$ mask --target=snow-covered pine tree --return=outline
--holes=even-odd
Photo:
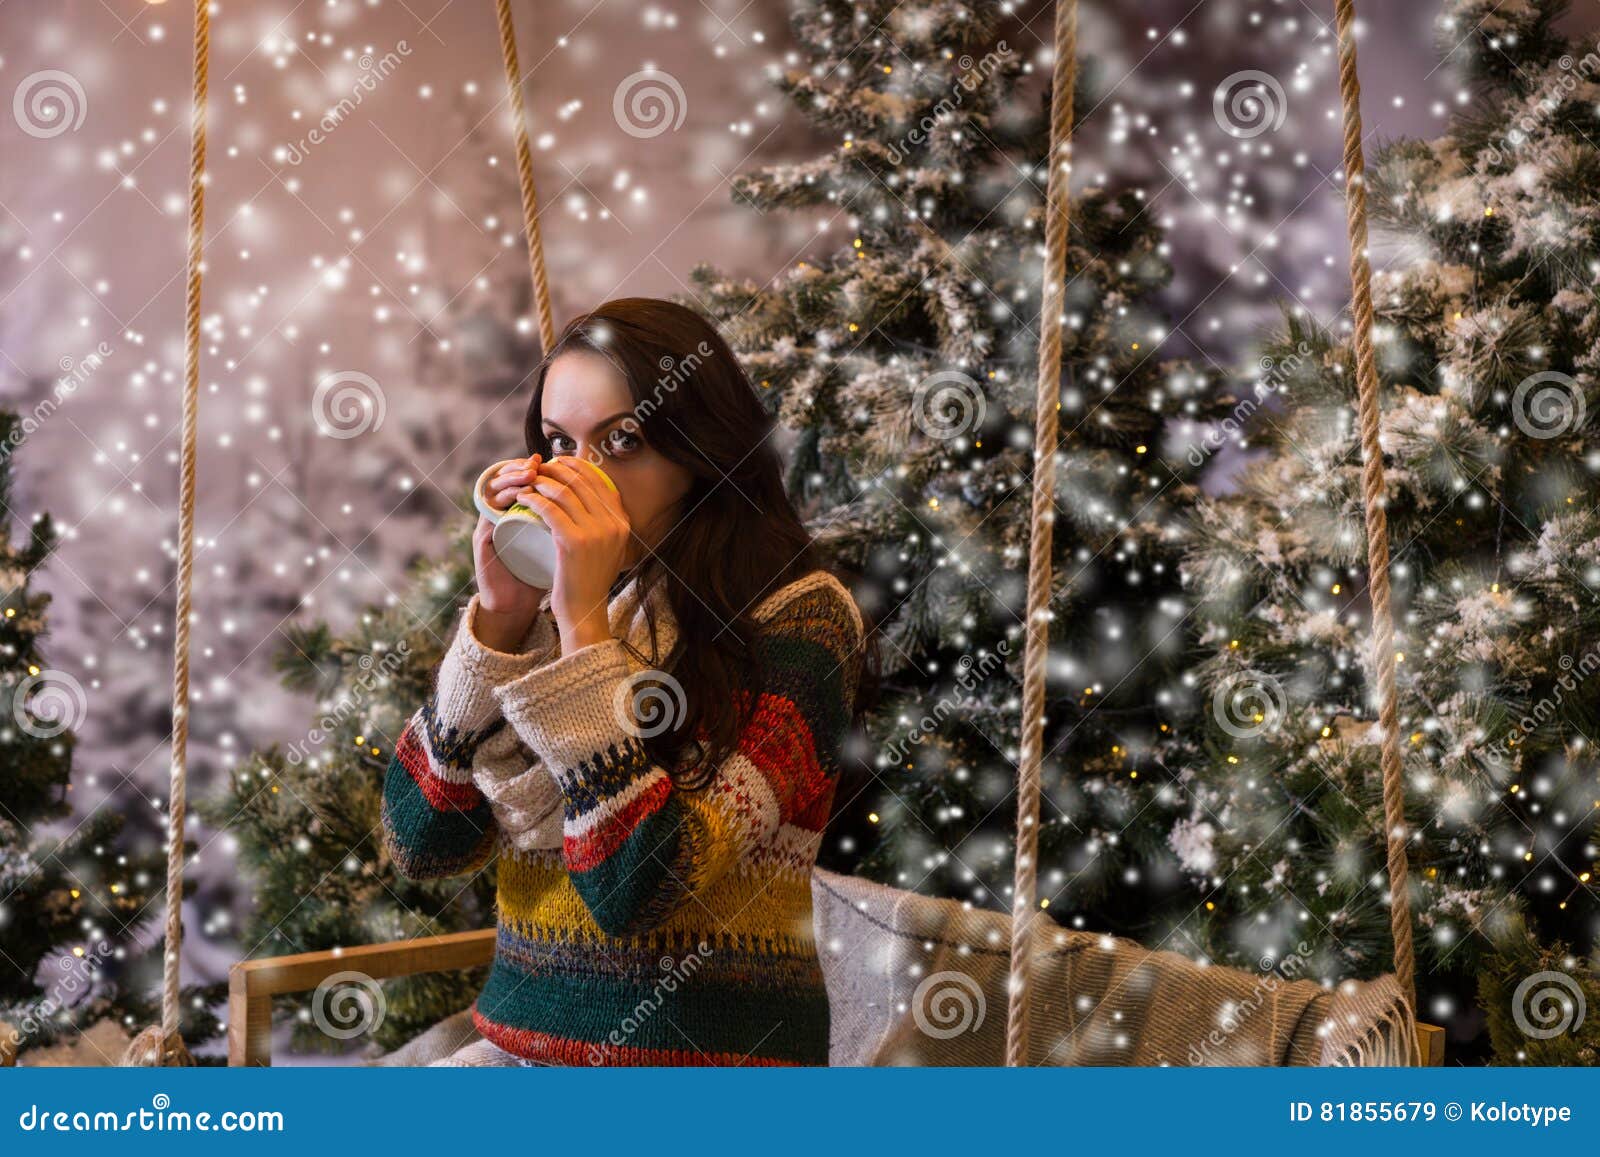
[[[884,697],[867,721],[868,748],[854,753],[871,774],[844,780],[823,862],[899,886],[995,907],[1009,906],[1033,447],[1049,101],[1020,45],[1007,43],[1004,6],[937,0],[805,0],[790,7],[798,55],[775,83],[832,144],[820,157],[752,171],[736,181],[735,196],[762,211],[808,212],[845,237],[837,247],[820,246],[764,285],[698,268],[694,301],[714,315],[794,441],[790,487],[843,564],[862,575],[862,602],[884,635]],[[1163,938],[1168,900],[1188,899],[1165,835],[1184,800],[1153,752],[1183,689],[1176,679],[1189,603],[1177,580],[1182,525],[1174,512],[1191,502],[1193,469],[1162,449],[1171,423],[1220,417],[1227,404],[1204,374],[1163,354],[1169,332],[1153,301],[1171,276],[1166,246],[1139,193],[1087,186],[1074,197],[1060,394],[1061,438],[1039,888],[1052,916],[1087,926]]]
[[[1499,1061],[1576,1062],[1577,1035],[1546,1040],[1534,1054],[1508,1046],[1507,1007],[1474,1009],[1475,976],[1507,1000],[1562,940],[1571,995],[1600,996],[1582,957],[1593,952],[1600,925],[1595,820],[1600,804],[1593,739],[1600,706],[1600,517],[1594,494],[1600,463],[1600,314],[1595,297],[1600,56],[1555,34],[1559,2],[1450,0],[1440,27],[1470,93],[1443,137],[1387,145],[1369,166],[1377,317],[1400,692],[1421,1015],[1450,1026],[1462,1056],[1483,1050],[1482,1015],[1489,1015]],[[1218,959],[1242,962],[1301,955],[1313,964],[1304,974],[1333,978],[1387,971],[1391,955],[1375,704],[1370,683],[1366,551],[1349,324],[1323,325],[1295,310],[1274,338],[1239,415],[1258,459],[1241,476],[1237,494],[1201,509],[1202,532],[1184,574],[1202,605],[1198,681],[1205,734],[1192,813],[1175,826],[1172,843],[1207,895],[1190,935]]]
[[[0,411],[0,608],[0,938],[5,966],[0,967],[1,1052],[26,1060],[29,1050],[72,1037],[97,1021],[111,1017],[129,1033],[158,1019],[161,952],[138,946],[153,925],[159,936],[165,856],[130,854],[121,838],[125,816],[103,799],[78,813],[73,774],[74,733],[92,708],[87,690],[71,672],[54,667],[44,655],[49,595],[30,585],[34,573],[47,562],[59,538],[51,517],[43,513],[31,521],[24,546],[13,541],[13,467],[26,440],[29,425],[14,411]],[[205,1005],[219,1002],[224,992],[187,988],[182,1031],[191,1048],[218,1035],[220,1026]]]

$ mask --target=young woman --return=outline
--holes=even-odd
[[[810,877],[839,775],[841,741],[878,667],[852,595],[826,567],[785,492],[770,417],[716,329],[691,310],[665,301],[634,298],[612,301],[570,323],[538,368],[524,428],[529,457],[506,461],[490,483],[496,509],[523,501],[549,524],[559,556],[552,590],[525,586],[496,559],[487,518],[473,537],[477,582],[425,703],[407,725],[385,778],[383,815],[388,849],[403,876],[422,880],[475,871],[499,851],[497,947],[490,975],[471,1012],[480,1035],[472,1064],[488,1050],[511,1063],[630,1065],[827,1064],[829,1009],[813,937]],[[613,489],[581,458],[602,468]]]

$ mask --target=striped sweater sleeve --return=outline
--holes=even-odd
[[[619,938],[647,932],[705,893],[751,850],[774,839],[782,825],[800,818],[819,831],[837,778],[839,755],[855,695],[862,627],[859,613],[847,591],[829,575],[826,583],[809,583],[764,620],[759,637],[766,682],[751,721],[705,787],[688,791],[673,785],[666,769],[651,762],[639,737],[645,731],[630,713],[635,684],[651,672],[632,673],[625,648],[617,638],[591,644],[495,689],[506,718],[556,778],[563,794],[563,854],[569,878],[601,930]]]
[[[399,874],[410,880],[438,879],[474,871],[489,861],[498,834],[494,813],[474,777],[491,764],[498,769],[516,758],[516,737],[509,730],[493,692],[494,684],[513,680],[545,663],[560,644],[556,628],[545,604],[516,654],[491,650],[479,641],[473,627],[480,600],[475,593],[461,616],[453,638],[436,671],[431,694],[408,721],[386,771],[383,788],[382,817],[386,848]]]

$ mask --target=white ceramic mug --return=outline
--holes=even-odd
[[[490,505],[489,484],[507,460],[502,460],[492,464],[482,472],[474,488],[474,503],[480,514],[494,524],[492,539],[497,557],[516,578],[533,587],[548,590],[553,587],[557,554],[554,539],[540,515],[530,507],[519,502],[502,511]],[[567,461],[586,462],[597,471],[606,485],[616,492],[617,487],[601,467],[588,459],[570,455],[561,457]]]

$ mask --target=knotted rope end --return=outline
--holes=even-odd
[[[179,1034],[175,1033],[168,1039],[159,1025],[151,1025],[137,1034],[127,1047],[117,1067],[196,1067],[196,1062]]]

